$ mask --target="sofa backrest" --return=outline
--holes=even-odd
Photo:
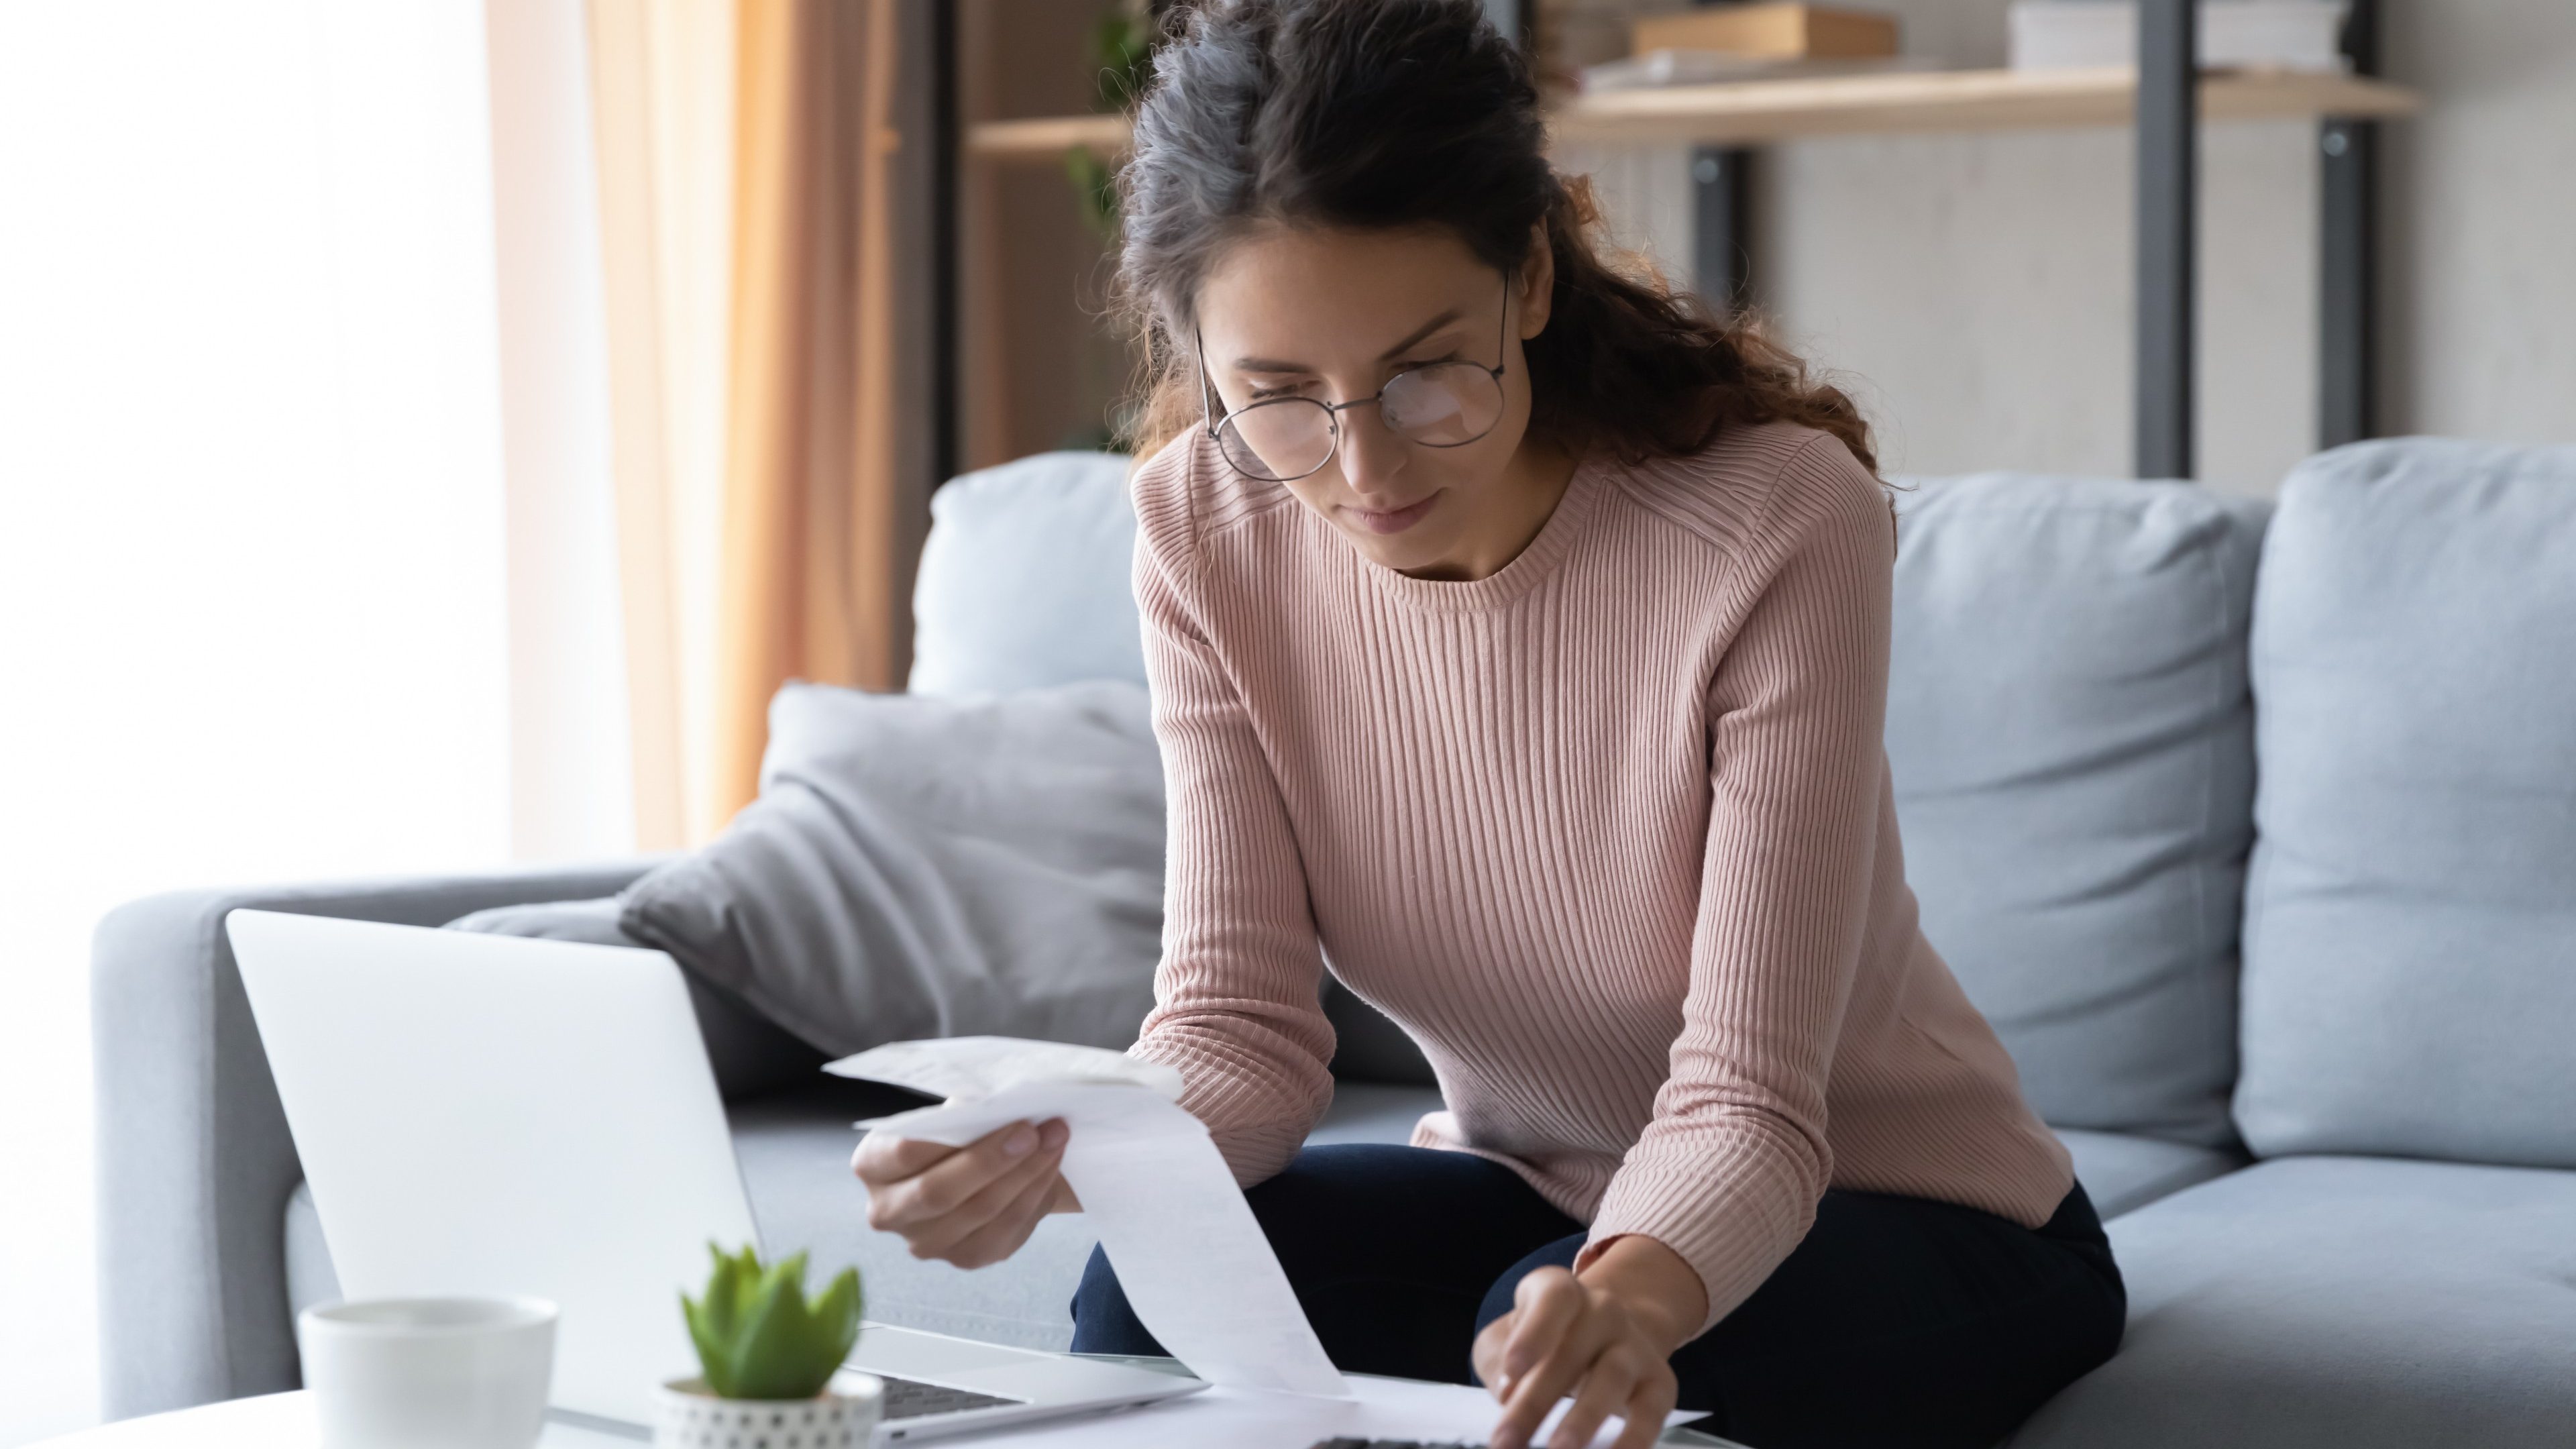
[[[2254,766],[2244,649],[2264,508],[2183,484],[1988,474],[1918,482],[1901,495],[1887,739],[1908,870],[1926,933],[2012,1052],[2033,1105],[2055,1126],[2129,1131],[2213,1146],[2231,1139],[2227,1100],[2235,1073],[2236,933]]]
[[[2526,449],[2420,439],[2357,444],[2309,459],[2288,478],[2264,555],[2252,641],[2262,774],[2245,922],[2244,1069],[2235,1108],[2248,1144],[2260,1154],[2360,1152],[2576,1169],[2576,448]]]

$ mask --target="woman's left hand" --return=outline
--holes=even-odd
[[[1615,1414],[1626,1421],[1614,1449],[1648,1449],[1660,1436],[1677,1397],[1677,1383],[1667,1358],[1686,1339],[1676,1334],[1673,1306],[1656,1300],[1671,1295],[1622,1291],[1629,1273],[1581,1278],[1561,1268],[1545,1267],[1527,1274],[1516,1287],[1513,1310],[1488,1325],[1477,1337],[1471,1357],[1477,1373],[1505,1407],[1488,1443],[1495,1449],[1523,1449],[1558,1400],[1572,1392],[1575,1400],[1548,1440],[1549,1449],[1588,1449],[1601,1426]],[[1700,1287],[1687,1265],[1659,1243],[1634,1238],[1617,1241],[1613,1249],[1642,1248],[1670,1257],[1695,1295]]]

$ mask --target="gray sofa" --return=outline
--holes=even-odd
[[[1994,475],[1919,483],[1904,498],[1888,740],[1924,926],[1999,1030],[2106,1217],[2131,1288],[2131,1328],[2120,1355],[2040,1411],[2017,1446],[2576,1444],[2576,453],[2420,440],[2343,448],[2302,465],[2271,509],[2180,485]],[[293,1308],[332,1294],[330,1268],[219,922],[240,905],[429,924],[510,905],[597,901],[643,869],[633,863],[436,881],[191,893],[130,904],[101,924],[95,964],[105,1401],[116,1417],[294,1384]],[[1131,529],[1116,458],[1060,453],[959,480],[940,493],[917,601],[919,691],[957,694],[1141,672],[1124,572]],[[709,987],[698,998],[764,1239],[864,1267],[876,1316],[998,1341],[1060,1347],[1070,1289],[1089,1244],[1078,1218],[1051,1219],[1018,1259],[976,1274],[918,1262],[867,1228],[847,1170],[853,1088],[812,1075],[814,1055]],[[1316,1140],[1400,1140],[1438,1090],[1399,1032],[1339,995],[1338,1094]],[[481,924],[613,940],[613,917],[596,907],[550,905]]]

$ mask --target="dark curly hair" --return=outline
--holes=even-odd
[[[1599,213],[1586,181],[1559,175],[1548,162],[1538,95],[1520,50],[1494,30],[1476,0],[1208,0],[1177,12],[1133,119],[1134,154],[1121,173],[1120,301],[1145,348],[1144,396],[1134,429],[1141,453],[1158,448],[1198,417],[1197,367],[1185,348],[1196,290],[1217,250],[1252,228],[1281,223],[1372,230],[1436,225],[1450,230],[1487,264],[1513,270],[1524,264],[1542,223],[1554,266],[1551,319],[1525,346],[1533,393],[1532,430],[1573,450],[1602,444],[1631,461],[1696,454],[1727,428],[1785,419],[1834,434],[1866,468],[1877,468],[1870,430],[1855,404],[1738,311],[1719,311],[1602,244]]]

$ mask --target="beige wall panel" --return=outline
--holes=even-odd
[[[2427,115],[2394,131],[2387,160],[2385,296],[2388,302],[2385,426],[2398,430],[2531,442],[2576,443],[2576,7],[2565,0],[2385,0],[2387,71],[2427,91]]]
[[[1757,174],[1757,291],[1792,339],[1856,386],[1880,428],[1891,468],[1928,474],[1996,467],[2125,475],[2131,447],[2131,138],[2122,130],[1824,140],[1769,149]],[[2427,116],[2388,128],[2383,429],[2535,441],[2576,440],[2576,51],[2576,8],[2557,0],[2387,0],[2387,70],[2428,93]],[[2203,135],[2200,474],[2217,487],[2267,494],[2314,442],[2318,158],[2312,125],[2287,122],[2212,126]],[[1897,0],[1911,50],[1969,66],[2002,63],[2004,0]],[[1659,250],[1689,255],[1687,182],[1681,168],[1601,165],[1615,217],[1662,218]]]

